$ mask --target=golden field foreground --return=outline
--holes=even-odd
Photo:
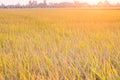
[[[5,9],[7,10],[1,9],[0,12],[0,80],[120,80],[120,10],[91,10],[69,9]]]

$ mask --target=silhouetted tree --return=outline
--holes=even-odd
[[[5,8],[5,6],[2,2],[1,7],[1,8]]]

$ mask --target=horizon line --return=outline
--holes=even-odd
[[[53,1],[46,2],[48,6],[50,3],[54,3],[52,4],[56,3],[60,4],[61,3],[73,3],[77,2],[82,3],[86,3],[90,5],[96,5],[101,2],[102,3],[106,2],[104,1],[110,2],[108,3],[112,5],[119,4],[120,4],[120,2],[116,1],[118,2],[111,3],[111,2],[107,0],[101,1],[96,2],[98,3],[92,3],[92,4],[88,2],[83,1],[83,2],[75,0],[73,1],[65,1],[55,2],[51,2]],[[24,3],[19,2],[10,4],[6,3],[2,2],[4,3],[0,2],[0,5],[4,4],[5,6],[10,5],[18,5],[16,4],[24,5],[28,5],[29,3],[29,1],[32,1],[30,0]],[[35,1],[37,2],[37,4],[43,3],[44,2],[39,2],[37,0],[32,0]]]

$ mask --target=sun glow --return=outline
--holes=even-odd
[[[100,1],[96,0],[78,0],[81,2],[86,2],[90,4],[96,4]]]
[[[119,2],[120,2],[119,0],[76,0],[74,1],[85,2],[91,4],[97,4],[98,2],[102,2],[107,1],[112,4]]]

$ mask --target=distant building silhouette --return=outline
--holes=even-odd
[[[44,6],[46,6],[47,5],[46,0],[43,1]]]
[[[79,1],[74,0],[76,1],[74,1],[74,6],[79,7],[77,6],[81,6],[80,5]]]
[[[104,4],[105,7],[109,7],[110,5],[109,1],[107,0],[105,0],[104,3]]]
[[[112,5],[106,0],[103,2],[98,2],[97,6],[100,7],[110,7]]]
[[[36,0],[31,1],[31,0],[29,2],[29,7],[36,7],[38,4]]]
[[[116,3],[118,4],[114,5],[114,7],[120,7],[120,3]]]
[[[112,4],[110,4],[108,0],[106,0],[103,2],[98,2],[98,4],[96,5],[91,5],[85,2],[82,2],[84,3],[77,1],[79,0],[74,0],[73,4],[72,2],[67,2],[55,3],[51,3],[47,4],[47,0],[43,0],[43,2],[41,3],[37,3],[37,0],[30,0],[28,4],[26,5],[22,5],[18,3],[19,4],[13,5],[6,5],[2,4],[1,3],[0,8],[39,8],[37,7],[42,8],[65,8],[74,7],[72,8],[77,7],[91,7],[89,8],[96,7],[119,7],[120,9],[120,3]]]
[[[103,7],[103,1],[102,3],[101,1],[97,3],[98,8],[99,7]]]

